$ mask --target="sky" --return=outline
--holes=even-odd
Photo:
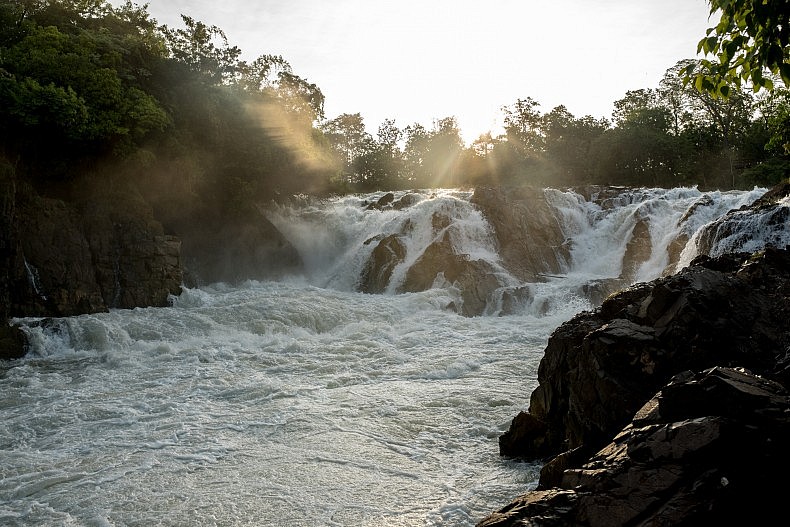
[[[325,114],[330,119],[344,113],[361,113],[369,131],[374,135],[383,119],[393,119],[400,128],[417,122],[430,128],[434,120],[452,116],[457,118],[465,141],[470,142],[486,131],[501,131],[502,108],[528,96],[539,102],[542,113],[562,104],[575,116],[611,117],[614,102],[633,89],[657,87],[665,71],[681,59],[696,57],[696,44],[717,21],[709,18],[709,7],[704,0],[170,0],[147,0],[149,13],[161,24],[181,28],[180,13],[223,29],[230,44],[240,48],[246,61],[264,54],[283,55],[297,75],[318,86],[326,97]]]

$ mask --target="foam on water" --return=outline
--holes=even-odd
[[[93,524],[128,525],[378,525],[473,525],[483,514],[536,482],[537,466],[499,460],[496,439],[526,402],[548,330],[560,320],[482,317],[469,320],[441,308],[451,298],[442,290],[394,296],[349,293],[290,283],[251,283],[239,288],[219,287],[185,291],[172,308],[122,311],[50,321],[24,320],[36,346],[29,358],[5,365],[0,380],[2,397],[0,519],[8,525]]]
[[[692,254],[697,231],[730,210],[752,201],[762,193],[703,193],[694,189],[624,191],[607,202],[584,199],[573,191],[545,191],[565,234],[571,257],[562,273],[534,284],[502,283],[527,289],[516,315],[466,318],[445,309],[459,294],[450,283],[421,293],[393,294],[409,267],[431,243],[446,235],[459,253],[500,266],[488,224],[470,203],[468,191],[417,192],[404,210],[377,210],[366,207],[382,195],[352,196],[282,208],[272,213],[272,220],[296,246],[305,261],[306,276],[283,282],[251,282],[235,287],[221,284],[183,291],[170,308],[137,309],[58,319],[16,319],[33,346],[26,359],[0,364],[0,525],[329,525],[441,525],[468,526],[536,484],[539,466],[499,459],[497,440],[515,414],[524,409],[537,380],[537,368],[550,331],[579,311],[592,306],[583,293],[590,283],[619,276],[624,254],[638,221],[647,223],[652,251],[637,273],[640,280],[660,276],[667,264],[668,246],[682,235],[691,240],[683,255]],[[369,240],[393,234],[404,237],[407,258],[395,270],[388,295],[370,295],[353,292],[374,244]],[[501,314],[501,294],[486,308],[489,315]],[[760,225],[748,227],[753,239]],[[776,240],[783,243],[786,224]]]

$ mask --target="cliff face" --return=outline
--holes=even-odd
[[[774,492],[754,485],[770,467],[780,474],[790,467],[790,457],[782,446],[790,436],[790,359],[790,249],[769,248],[756,254],[738,253],[712,258],[703,255],[677,274],[632,287],[608,298],[596,311],[582,313],[554,330],[538,370],[539,385],[531,394],[529,410],[515,417],[509,431],[500,438],[500,454],[531,459],[551,459],[542,469],[539,487],[481,522],[480,526],[551,525],[654,525],[716,523],[738,524],[741,520],[772,517],[782,502]],[[738,221],[752,210],[765,216],[765,208],[775,207],[788,193],[773,191],[750,208],[732,212],[710,227],[712,236],[731,236],[731,229],[719,227]],[[760,503],[745,515],[740,503]]]
[[[60,317],[105,311],[111,308],[130,308],[168,305],[169,296],[179,294],[183,283],[236,282],[247,279],[263,279],[300,268],[301,261],[297,252],[257,208],[251,205],[235,211],[232,217],[216,218],[209,215],[194,214],[181,223],[169,227],[177,236],[167,234],[148,203],[132,187],[114,188],[110,181],[96,186],[76,184],[69,201],[41,196],[28,183],[17,180],[13,167],[0,161],[0,207],[3,213],[0,223],[0,296],[3,322],[11,317]],[[24,340],[19,330],[4,323],[0,325],[0,359],[20,357],[24,354]],[[185,273],[193,279],[185,281]]]
[[[2,276],[0,280],[0,295],[3,300],[3,318],[33,316],[67,316],[104,311],[110,308],[126,308],[167,305],[169,295],[180,293],[182,278],[179,240],[172,236],[167,236],[144,203],[125,194],[94,194],[85,199],[69,202],[40,196],[27,184],[17,182],[11,169],[7,165],[0,178],[0,200],[3,210],[0,238]],[[0,353],[3,359],[20,356],[25,352],[14,329],[4,327],[3,332],[10,335]]]

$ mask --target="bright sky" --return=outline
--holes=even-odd
[[[497,133],[503,107],[528,96],[540,102],[543,113],[562,103],[576,116],[610,117],[614,101],[623,97],[627,90],[656,87],[664,72],[680,59],[696,57],[696,44],[717,21],[708,18],[709,8],[703,0],[224,0],[147,0],[150,14],[161,23],[180,27],[181,12],[224,30],[231,45],[239,46],[249,61],[263,54],[283,55],[297,74],[320,87],[326,98],[325,108],[328,119],[343,113],[361,113],[370,132],[374,134],[382,120],[392,117],[400,128],[418,122],[430,128],[435,119],[455,116],[468,143],[487,130]]]

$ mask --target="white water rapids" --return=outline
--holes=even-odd
[[[27,358],[0,364],[0,525],[192,526],[197,525],[332,526],[470,526],[536,484],[540,465],[500,459],[496,440],[517,412],[527,407],[546,340],[555,327],[591,304],[576,293],[581,282],[616,276],[636,217],[650,217],[651,258],[638,269],[639,280],[657,278],[667,265],[666,248],[682,229],[689,238],[704,224],[759,197],[763,191],[704,194],[696,189],[626,191],[606,208],[570,192],[546,191],[572,247],[567,272],[532,287],[534,300],[514,315],[498,316],[494,305],[487,316],[467,318],[445,308],[459,294],[449,283],[420,293],[394,294],[395,286],[431,239],[430,217],[438,208],[448,213],[454,223],[453,245],[464,252],[500,265],[486,220],[469,203],[470,193],[451,191],[421,194],[419,202],[401,210],[365,210],[363,203],[381,195],[346,197],[277,210],[271,219],[297,247],[305,262],[305,276],[283,281],[186,289],[170,308],[136,309],[50,320],[18,319],[32,343]],[[374,295],[355,292],[356,282],[371,250],[370,237],[402,230],[410,224],[406,260],[394,273],[388,294]],[[695,249],[688,246],[682,257],[690,261]]]

